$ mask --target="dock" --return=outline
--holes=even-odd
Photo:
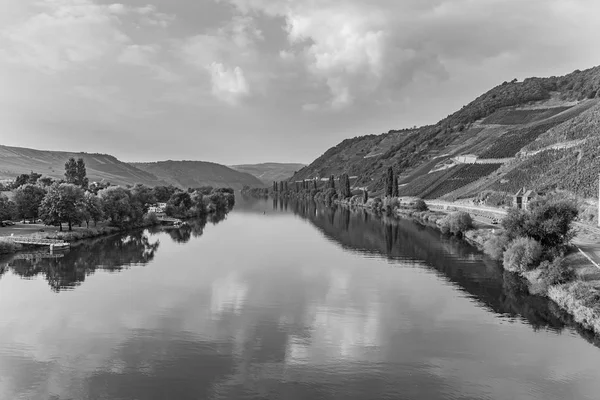
[[[71,245],[67,242],[62,240],[52,239],[45,239],[29,237],[11,236],[7,238],[11,240],[15,243],[24,245],[47,246],[52,250],[64,249],[68,249]]]

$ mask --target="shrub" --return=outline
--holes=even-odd
[[[391,213],[398,208],[399,208],[400,204],[400,203],[397,197],[385,197],[383,200],[383,206],[388,213]]]
[[[484,252],[494,260],[502,260],[507,247],[511,240],[504,234],[497,234],[492,236],[484,243],[483,248]]]
[[[505,269],[512,272],[523,272],[533,268],[539,261],[542,255],[543,248],[540,243],[531,238],[525,238],[521,237],[512,241],[504,253],[503,264]]]
[[[383,202],[381,198],[377,197],[373,199],[372,198],[371,208],[375,211],[381,211],[383,207]]]
[[[0,254],[8,254],[13,253],[17,250],[17,246],[16,245],[13,241],[8,239],[0,238]]]
[[[414,202],[413,206],[415,210],[420,211],[427,211],[428,209],[428,207],[424,200],[420,199],[418,199]]]
[[[458,211],[451,214],[447,216],[442,220],[441,224],[442,232],[447,233],[451,233],[455,235],[461,236],[465,232],[472,228],[473,224],[471,216],[466,212],[462,211]]]
[[[552,262],[546,261],[542,262],[539,267],[540,271],[540,277],[547,286],[563,284],[573,281],[576,276],[576,274],[573,268],[565,264],[564,258],[555,258]]]
[[[152,226],[160,224],[157,216],[156,213],[152,212],[149,213],[147,213],[144,217],[144,224],[147,225],[152,225]]]

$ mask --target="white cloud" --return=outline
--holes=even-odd
[[[239,66],[234,68],[227,67],[220,63],[212,63],[209,67],[211,73],[212,85],[212,93],[218,98],[228,103],[235,104],[240,98],[249,94],[249,88],[245,77],[243,71]]]
[[[126,64],[138,66],[148,66],[156,55],[159,49],[157,46],[147,45],[138,45],[134,44],[128,46],[122,51],[117,60],[121,63]]]
[[[129,37],[118,28],[118,20],[115,14],[115,5],[107,6],[97,5],[90,0],[44,0],[36,4],[41,8],[40,12],[30,17],[21,24],[12,26],[1,32],[2,40],[7,46],[6,52],[11,61],[48,72],[54,72],[64,70],[70,67],[99,59],[130,41]]]
[[[180,46],[179,51],[180,55],[185,62],[207,72],[210,77],[212,86],[212,94],[220,100],[230,104],[237,104],[239,100],[251,93],[250,84],[245,73],[245,66],[255,69],[259,58],[257,49],[255,45],[256,41],[262,40],[262,33],[255,27],[251,18],[247,17],[236,17],[223,27],[208,33],[187,38]]]

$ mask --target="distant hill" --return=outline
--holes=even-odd
[[[268,186],[274,181],[282,181],[291,178],[294,174],[305,166],[304,164],[290,163],[263,163],[259,164],[254,164],[234,165],[229,167],[237,171],[248,173],[256,177]]]
[[[244,186],[257,187],[263,187],[264,185],[259,179],[249,173],[239,172],[226,166],[210,162],[196,161],[170,161],[165,161],[146,163],[131,163],[131,166],[144,171],[155,176],[162,181],[176,186],[191,187],[209,186],[218,187],[228,186],[236,189],[240,189]]]
[[[92,181],[98,181],[105,180],[116,185],[120,185],[140,183],[148,185],[156,185],[161,183],[156,176],[117,159],[113,156],[105,154],[96,154],[38,150],[26,148],[4,146],[0,145],[0,179],[14,178],[18,175],[33,171],[57,179],[64,178],[64,164],[71,157],[84,159],[86,166],[88,178]]]
[[[595,196],[598,192],[598,173],[600,169],[600,160],[597,156],[600,143],[600,66],[582,71],[578,70],[561,77],[533,78],[502,83],[436,124],[413,129],[393,130],[383,134],[363,136],[345,140],[296,173],[291,181],[346,173],[357,178],[353,182],[355,187],[368,187],[373,194],[382,193],[386,170],[391,166],[400,178],[400,195],[449,199],[467,198],[479,195],[483,190],[511,194],[523,186],[539,190],[566,189],[584,197]]]
[[[252,175],[234,170],[223,165],[208,162],[196,161],[166,161],[151,163],[129,163],[123,162],[111,155],[38,150],[26,148],[4,146],[0,145],[0,179],[10,179],[24,173],[36,172],[57,179],[64,178],[64,164],[71,157],[84,159],[86,165],[87,175],[91,182],[104,180],[116,185],[123,185],[140,183],[151,186],[172,184],[181,187],[195,187],[204,186],[241,188],[245,185],[253,187],[260,187],[264,186],[262,182]]]

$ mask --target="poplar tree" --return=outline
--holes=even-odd
[[[392,197],[399,197],[399,188],[398,179],[398,175],[394,175],[393,184]]]
[[[331,175],[329,179],[329,188],[334,189],[335,189],[335,179],[333,175]]]
[[[388,197],[392,196],[393,192],[394,173],[392,167],[389,167],[387,171],[386,180],[386,196]]]
[[[367,189],[364,189],[363,194],[363,203],[367,203],[369,197]]]

